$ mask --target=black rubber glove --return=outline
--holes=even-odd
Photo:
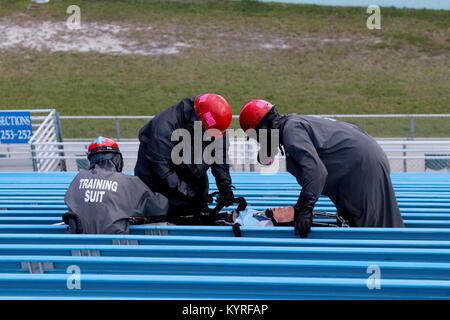
[[[217,201],[218,203],[222,203],[225,207],[231,206],[229,205],[233,204],[234,198],[234,194],[233,192],[230,184],[224,184],[218,186],[219,191],[219,195]]]
[[[200,203],[200,207],[199,208],[202,213],[207,213],[207,214],[211,213],[212,210],[209,208],[208,204],[209,203],[208,202],[204,202],[204,201]]]
[[[295,230],[295,234],[300,236],[301,238],[305,238],[310,231],[313,220],[313,212],[314,206],[320,196],[307,192],[304,188],[300,194],[300,195],[296,205],[294,207]]]
[[[311,227],[313,220],[313,213],[309,209],[305,209],[294,207],[294,214],[295,222],[294,227],[295,233],[296,235],[300,235],[300,238],[306,238],[311,229]]]
[[[200,200],[200,201],[208,203],[212,203],[214,200],[213,195],[207,194],[205,195],[203,195]]]
[[[181,195],[187,198],[194,198],[196,197],[196,193],[194,191],[185,181],[181,181],[177,190]]]

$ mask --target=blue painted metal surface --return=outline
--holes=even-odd
[[[242,238],[234,238],[231,227],[178,226],[131,226],[131,235],[65,235],[65,226],[52,224],[59,222],[65,210],[64,193],[76,173],[0,173],[0,299],[129,299],[396,299],[450,299],[450,174],[393,173],[392,180],[406,228],[314,228],[307,239],[298,239],[290,227],[242,228]],[[236,196],[245,196],[251,208],[258,209],[295,204],[300,188],[293,177],[286,173],[271,175],[261,175],[254,173],[232,173]],[[79,266],[81,273],[81,289],[69,289],[67,285],[69,266]],[[321,197],[315,209],[334,212],[335,208],[328,198]],[[374,265],[380,272],[380,289],[370,287]],[[213,183],[210,190],[217,189]]]

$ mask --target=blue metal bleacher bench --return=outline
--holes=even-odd
[[[72,172],[56,173],[0,173],[0,299],[121,299],[125,298],[150,299],[450,299],[450,175],[445,173],[393,173],[392,179],[406,228],[402,229],[382,228],[313,228],[307,239],[297,238],[291,227],[253,228],[242,228],[242,238],[234,237],[231,227],[177,226],[132,226],[130,235],[69,235],[64,232],[65,226],[52,224],[59,222],[66,209],[63,198],[66,189],[76,173]],[[300,188],[293,177],[286,173],[261,176],[257,173],[232,173],[236,196],[245,196],[251,208],[258,209],[295,204]],[[74,265],[81,271],[80,289],[70,289],[67,284],[72,273],[67,271]],[[335,212],[335,208],[328,198],[321,197],[315,209]],[[371,271],[374,266],[380,270],[380,288],[370,287]]]

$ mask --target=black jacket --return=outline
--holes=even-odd
[[[103,168],[95,165],[88,171],[81,171],[74,179],[70,185],[65,195],[65,200],[69,213],[74,213],[79,217],[82,229],[82,233],[95,234],[120,234],[129,232],[129,221],[130,217],[162,217],[167,214],[168,208],[168,200],[163,195],[153,192],[137,177],[116,172],[114,167],[108,168]],[[69,223],[69,233],[77,233],[74,224]]]
[[[135,175],[141,178],[151,189],[161,193],[169,198],[170,205],[181,206],[188,204],[196,197],[207,195],[209,186],[207,171],[210,167],[219,189],[232,186],[227,155],[228,146],[226,136],[220,139],[221,149],[216,150],[222,154],[222,163],[207,164],[201,157],[206,147],[213,141],[206,141],[201,143],[202,154],[194,148],[194,120],[201,127],[200,123],[194,108],[194,98],[187,98],[158,114],[139,131],[139,137],[140,143],[137,162],[135,168]],[[172,133],[178,129],[185,129],[191,134],[191,141],[186,143],[192,147],[190,163],[175,164],[171,158],[172,151],[179,141],[171,141]],[[193,157],[198,157],[195,162]]]
[[[286,152],[287,171],[295,176],[302,189],[296,206],[305,211],[311,210],[321,194],[328,196],[335,205],[339,214],[351,221],[353,225],[361,227],[404,227],[403,221],[398,206],[390,177],[390,167],[389,162],[384,152],[377,142],[362,129],[352,124],[325,118],[292,114],[281,116],[275,111],[271,119],[272,127],[281,129],[280,141]]]

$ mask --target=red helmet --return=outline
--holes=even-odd
[[[194,107],[198,117],[202,123],[203,127],[214,137],[220,137],[224,135],[226,129],[230,126],[232,118],[232,112],[230,107],[228,103],[222,96],[215,94],[204,94],[196,97]],[[208,131],[210,129],[217,129],[215,130]],[[214,131],[218,130],[218,132]]]
[[[273,106],[274,105],[264,100],[251,100],[246,103],[241,110],[239,119],[241,128],[245,131],[249,129],[255,129],[260,122]]]
[[[100,136],[90,144],[88,148],[88,159],[90,160],[91,157],[95,154],[100,153],[104,153],[109,152],[121,154],[118,145],[114,140]]]

